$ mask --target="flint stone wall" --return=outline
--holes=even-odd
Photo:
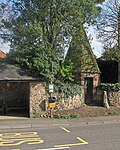
[[[116,106],[120,107],[120,91],[116,92],[109,92],[108,95],[108,101],[110,105],[111,106],[115,106],[116,108]]]
[[[58,103],[57,108],[60,110],[65,109],[66,110],[70,109],[79,108],[82,104],[81,96],[79,95],[77,95],[73,97],[65,98],[61,98],[60,94],[57,94],[56,98],[57,98]]]
[[[30,85],[30,117],[37,117],[44,116],[48,115],[49,110],[48,105],[49,94],[46,92],[45,87],[45,83],[35,82],[31,82]],[[60,94],[56,93],[58,94],[54,94],[54,95],[56,98],[58,102],[57,109],[71,109],[80,107],[82,103],[82,95],[84,94],[73,96],[75,97],[64,98],[64,96]]]
[[[110,106],[119,107],[120,107],[120,90],[118,91],[113,91],[115,92],[111,91],[107,92],[107,97],[108,103]],[[96,94],[94,101],[100,103],[102,105],[103,105],[103,101],[104,95],[103,93],[105,92],[99,89],[97,89],[95,94]]]
[[[22,101],[26,101],[28,103],[29,109],[28,116],[32,117],[36,116],[35,117],[42,115],[46,115],[49,110],[48,107],[48,102],[49,94],[46,92],[45,87],[45,83],[41,82],[35,82],[31,81],[33,82],[1,82],[0,85],[0,104],[3,99],[6,103],[8,99],[9,100],[14,101],[20,100],[22,103]],[[84,94],[80,94],[83,95],[81,96],[77,95],[73,97],[65,98],[61,97],[60,94],[57,94],[56,97],[59,103],[58,107],[60,107],[57,109],[71,109],[80,107],[82,103],[82,97]]]
[[[43,115],[44,113],[42,112],[45,112],[46,106],[45,106],[47,99],[47,93],[45,91],[45,85],[44,83],[32,82],[30,84],[30,117],[33,117],[37,115],[37,114],[39,115]]]
[[[8,99],[15,100],[19,99],[24,100],[28,100],[29,110],[30,117],[36,117],[42,115],[46,115],[49,110],[48,107],[48,101],[49,95],[46,91],[45,87],[45,83],[41,82],[19,82],[14,83],[10,82],[1,82],[0,85],[0,100],[4,100],[7,101]],[[84,105],[84,86],[82,86],[81,95],[77,95],[73,97],[66,98],[64,95],[58,94],[58,93],[54,95],[56,98],[58,102],[57,109],[66,109],[66,110],[70,109],[79,108],[83,103]],[[120,107],[120,91],[116,92],[111,92],[107,93],[108,102],[110,106]],[[95,95],[96,95],[94,100],[97,102],[101,103],[102,106],[103,102],[103,91],[101,91],[97,89],[95,93]]]

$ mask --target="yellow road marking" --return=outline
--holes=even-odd
[[[82,143],[87,144],[88,144],[88,142],[79,137],[76,138],[82,142]]]
[[[40,138],[39,137],[37,132],[22,132],[20,133],[10,133],[0,134],[0,146],[15,146],[19,145],[23,143],[32,144],[40,144],[44,142],[45,141]]]
[[[21,150],[19,149],[9,149],[12,150]]]
[[[37,136],[38,138],[38,136],[37,132],[23,132],[19,133],[8,133],[0,134],[0,137],[5,138],[9,138],[22,137],[28,137],[33,136],[31,137],[35,136],[33,137]]]
[[[82,142],[83,143],[78,143],[68,144],[56,145],[53,147],[61,147],[72,146],[76,146],[85,145],[89,143],[87,142],[81,138],[79,137],[76,138]]]
[[[67,129],[61,126],[60,128],[67,132],[68,133],[69,133],[71,132]]]

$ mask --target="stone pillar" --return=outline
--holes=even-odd
[[[106,107],[108,110],[110,108],[108,102],[108,96],[106,91],[104,91],[103,103],[104,107]]]
[[[36,82],[31,82],[30,85],[30,117],[41,117],[39,116],[44,115],[45,111],[46,104],[47,98],[45,90],[45,85],[44,83]]]

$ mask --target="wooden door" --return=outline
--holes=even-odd
[[[87,77],[89,78],[85,78],[84,91],[85,89],[85,104],[91,104],[93,101],[93,78],[91,77]]]

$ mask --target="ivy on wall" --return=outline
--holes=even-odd
[[[120,89],[120,83],[112,84],[108,83],[104,84],[106,83],[101,83],[99,86],[99,88],[103,91],[119,91]]]
[[[74,97],[74,96],[82,94],[81,93],[81,86],[79,84],[75,84],[74,82],[69,83],[71,82],[62,82],[59,80],[57,80],[54,84],[54,93],[61,94],[65,97],[63,98],[66,99],[70,97]],[[48,84],[46,84],[46,90],[49,94]]]
[[[58,81],[55,83],[55,85],[54,89],[56,93],[64,93],[65,98],[73,97],[77,95],[80,95],[81,93],[81,86],[78,84],[72,83],[65,82],[67,83],[65,83]]]

